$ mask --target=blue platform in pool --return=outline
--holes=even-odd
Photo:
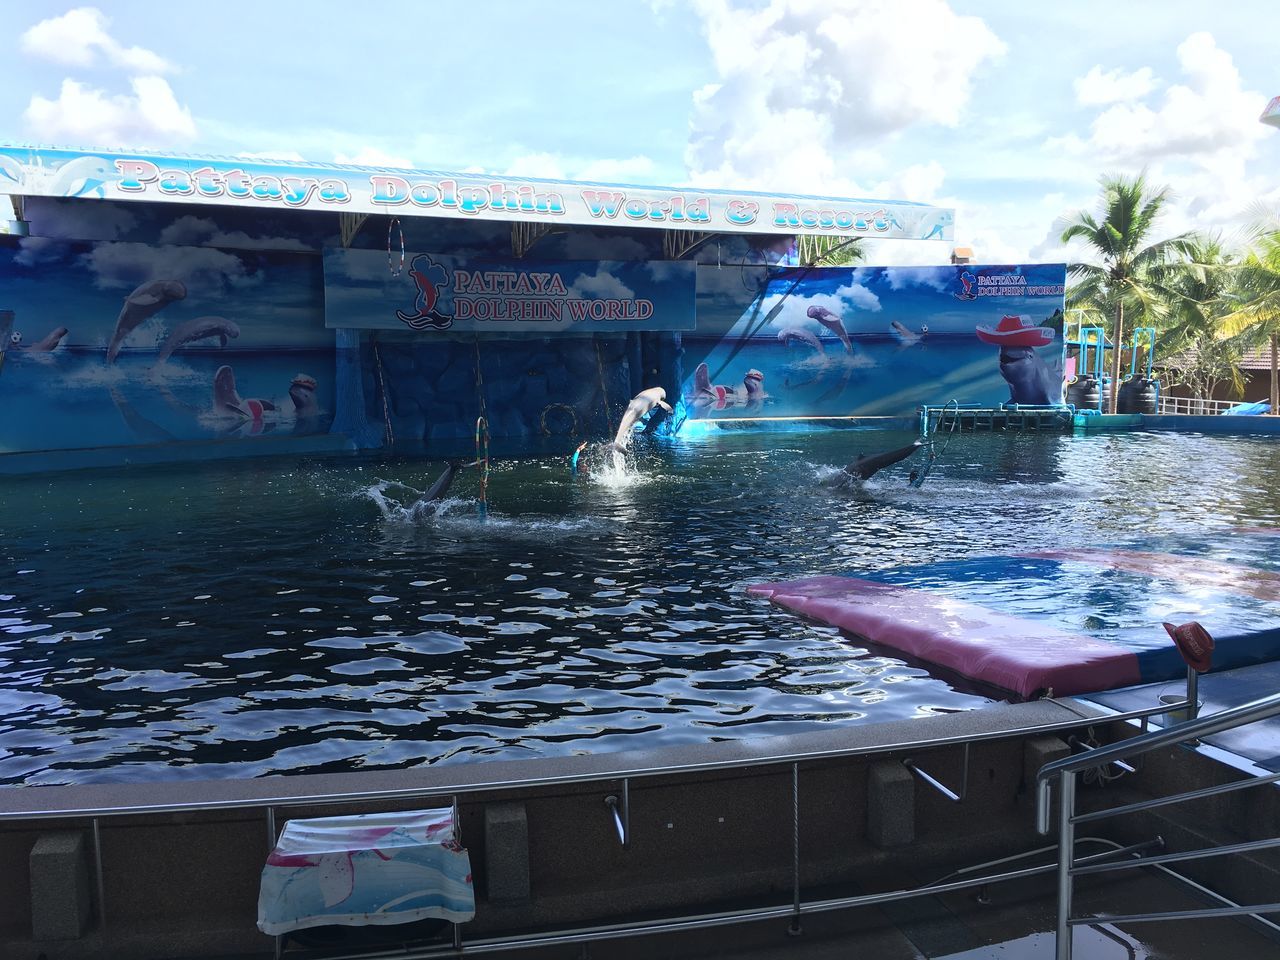
[[[1212,669],[1223,670],[1280,659],[1280,537],[1275,532],[1235,530],[1223,534],[1154,539],[1121,548],[1072,548],[1013,556],[983,557],[848,575],[848,589],[840,578],[820,578],[752,588],[786,607],[959,672],[972,679],[995,684],[1027,696],[1051,685],[1060,693],[1080,693],[1185,677],[1186,665],[1161,624],[1199,621],[1216,640]]]

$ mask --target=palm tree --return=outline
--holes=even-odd
[[[1164,187],[1155,190],[1146,181],[1144,172],[1133,177],[1105,176],[1101,179],[1101,220],[1086,211],[1078,211],[1068,222],[1060,238],[1064,244],[1080,238],[1091,247],[1100,263],[1075,263],[1071,265],[1072,286],[1068,293],[1069,305],[1104,315],[1113,321],[1111,335],[1113,345],[1109,412],[1115,414],[1119,388],[1125,313],[1155,322],[1164,312],[1155,274],[1175,259],[1188,253],[1189,238],[1185,235],[1148,243],[1148,238],[1170,192]]]
[[[1196,399],[1209,399],[1218,385],[1229,381],[1237,395],[1243,390],[1244,383],[1239,364],[1246,341],[1242,336],[1222,336],[1222,318],[1237,308],[1239,303],[1235,293],[1237,258],[1225,250],[1218,236],[1193,235],[1186,237],[1188,259],[1151,269],[1151,275],[1164,303],[1164,316],[1159,335],[1167,350],[1167,357],[1160,366],[1190,388]]]
[[[1220,329],[1220,337],[1242,337],[1256,343],[1269,338],[1271,355],[1270,414],[1280,416],[1280,228],[1272,224],[1256,228],[1251,247],[1236,272],[1237,285],[1236,293],[1242,305],[1222,319]]]

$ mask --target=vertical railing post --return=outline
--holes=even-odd
[[[792,763],[793,845],[793,914],[788,933],[793,936],[798,936],[802,933],[800,899],[801,895],[800,886],[800,825],[798,763]]]
[[[97,916],[100,930],[106,931],[105,888],[102,844],[99,817],[92,817],[92,839],[97,898]]]
[[[1072,868],[1074,856],[1074,826],[1072,819],[1074,815],[1076,775],[1073,771],[1064,770],[1061,775],[1059,821],[1057,885],[1057,920],[1055,940],[1055,960],[1072,960],[1072,931],[1069,923],[1072,909]]]

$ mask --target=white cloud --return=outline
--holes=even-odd
[[[79,7],[59,16],[42,20],[23,33],[20,40],[22,50],[29,55],[61,64],[84,67],[96,65],[100,54],[109,64],[137,74],[155,75],[176,70],[173,64],[152,51],[136,46],[126,47],[107,32],[111,20],[95,7]]]
[[[957,15],[944,0],[875,0],[855,5],[834,5],[824,0],[773,0],[764,8],[737,5],[731,0],[699,0],[696,9],[702,18],[718,78],[695,93],[691,133],[685,159],[696,184],[729,187],[757,186],[853,196],[870,192],[846,177],[846,158],[855,151],[874,159],[874,146],[918,125],[954,127],[962,121],[975,75],[984,64],[1003,53],[1006,47],[979,17]]]
[[[193,140],[196,135],[196,127],[189,110],[178,102],[167,81],[159,76],[139,76],[130,80],[134,95],[113,95],[70,79],[63,80],[59,96],[55,101],[34,94],[24,114],[24,121],[38,140],[68,143],[89,143],[112,146],[151,147]]]
[[[230,289],[252,286],[262,281],[262,275],[248,271],[240,258],[224,251],[202,247],[159,246],[151,244],[116,242],[95,243],[93,250],[83,258],[94,277],[94,285],[102,289],[133,289],[143,283],[155,280],[179,280],[187,287],[189,303],[205,299],[218,300]]]
[[[1113,103],[1094,119],[1087,140],[1073,134],[1050,140],[1047,145],[1078,155],[1092,156],[1107,162],[1140,165],[1174,157],[1209,158],[1231,153],[1252,158],[1257,141],[1267,132],[1257,121],[1259,106],[1266,99],[1255,91],[1243,90],[1241,78],[1230,54],[1218,47],[1210,33],[1192,33],[1176,50],[1185,82],[1168,86],[1154,109],[1145,102]]]
[[[554,180],[567,179],[563,158],[556,155],[543,152],[518,156],[507,165],[503,175],[514,177],[524,177]]]
[[[289,150],[269,150],[255,152],[245,151],[237,152],[235,156],[245,159],[251,159],[271,161],[305,162],[306,158],[297,152]]]
[[[878,312],[882,309],[880,300],[875,293],[859,284],[854,283],[837,288],[836,295],[854,306],[854,307],[872,312]]]
[[[243,231],[224,231],[212,219],[186,215],[175,220],[162,230],[158,239],[161,244],[206,246],[242,249],[287,250],[312,250],[308,245],[294,237],[252,236]]]
[[[1155,89],[1156,83],[1152,70],[1146,66],[1130,73],[1124,73],[1120,68],[1105,72],[1096,64],[1084,77],[1077,78],[1074,82],[1077,103],[1086,106],[1106,105],[1110,103],[1140,99]]]
[[[399,168],[412,169],[415,165],[410,159],[388,153],[376,147],[366,146],[352,154],[339,153],[335,155],[334,162],[359,166]]]
[[[634,299],[635,293],[615,276],[603,270],[599,270],[594,274],[583,274],[568,289],[569,296],[590,299],[605,299],[609,298],[626,299]]]
[[[624,159],[604,159],[585,164],[575,170],[573,179],[611,183],[627,183],[646,182],[652,178],[656,166],[648,156],[638,155]]]

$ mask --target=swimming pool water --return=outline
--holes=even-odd
[[[853,456],[906,443],[908,434],[843,430],[776,433],[713,431],[702,437],[641,446],[637,477],[629,483],[571,476],[562,455],[496,462],[489,486],[490,519],[477,519],[475,474],[463,473],[443,507],[408,511],[398,505],[429,486],[443,464],[419,459],[279,459],[91,471],[0,479],[0,784],[222,777],[364,769],[623,749],[795,732],[828,724],[889,719],[978,706],[988,701],[744,594],[751,582],[1065,546],[1132,544],[1187,533],[1228,540],[1233,527],[1280,524],[1280,447],[1275,440],[1174,434],[1062,435],[957,434],[921,489],[906,485],[907,463],[878,475],[861,494],[829,489],[820,482]]]

